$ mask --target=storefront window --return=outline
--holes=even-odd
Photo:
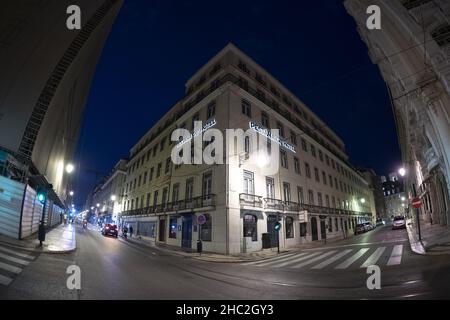
[[[204,215],[206,218],[206,222],[202,225],[201,226],[201,240],[204,241],[211,241],[212,239],[212,219],[210,214],[204,214]]]
[[[244,237],[251,237],[252,239],[252,241],[257,241],[257,217],[253,215],[245,215],[244,218]]]
[[[293,218],[291,217],[286,217],[285,223],[286,231],[286,238],[293,238],[294,236]]]
[[[300,224],[300,237],[305,237],[307,232],[307,223],[305,222],[301,223]]]
[[[177,218],[170,218],[170,223],[169,238],[173,238],[176,239],[177,235]]]

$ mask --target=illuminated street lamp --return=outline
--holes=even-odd
[[[96,206],[98,209],[100,207],[100,203],[97,203]]]
[[[111,197],[111,201],[116,201],[116,197],[117,199],[116,195],[112,195]]]
[[[94,207],[92,205],[91,210],[94,210]]]
[[[398,172],[402,177],[405,176],[406,172],[405,168],[401,167],[398,171]]]
[[[73,190],[72,192],[71,190],[69,193],[70,196],[73,196],[74,194]]]
[[[70,174],[74,171],[74,165],[70,163],[66,165],[66,171],[69,175]]]
[[[362,204],[364,204],[366,200],[363,198],[360,199],[360,200]]]

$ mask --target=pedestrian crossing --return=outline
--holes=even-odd
[[[13,281],[16,276],[22,272],[23,268],[30,264],[30,262],[34,260],[34,256],[22,250],[0,245],[0,286],[7,286]]]
[[[391,247],[384,246],[376,247],[350,248],[340,249],[334,248],[330,250],[321,250],[291,253],[284,255],[260,261],[248,262],[242,264],[249,266],[271,268],[304,269],[318,270],[325,269],[335,269],[339,270],[359,268],[366,268],[371,265],[388,266],[401,265],[403,254],[403,244],[399,244]]]

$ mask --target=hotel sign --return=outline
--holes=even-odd
[[[262,135],[273,141],[282,147],[293,152],[294,153],[296,153],[295,148],[294,146],[290,144],[285,140],[277,136],[272,135],[272,133],[269,129],[262,127],[257,124],[253,122],[249,122],[249,127],[257,132]]]
[[[181,141],[175,146],[180,147],[184,144],[190,141],[197,136],[202,134],[207,130],[213,127],[217,124],[216,119],[212,119],[212,120],[208,122],[201,128],[197,130],[190,134],[190,137],[186,138]]]

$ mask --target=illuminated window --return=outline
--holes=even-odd
[[[170,224],[169,222],[170,227],[169,234],[169,238],[177,239],[177,218],[170,218]]]

